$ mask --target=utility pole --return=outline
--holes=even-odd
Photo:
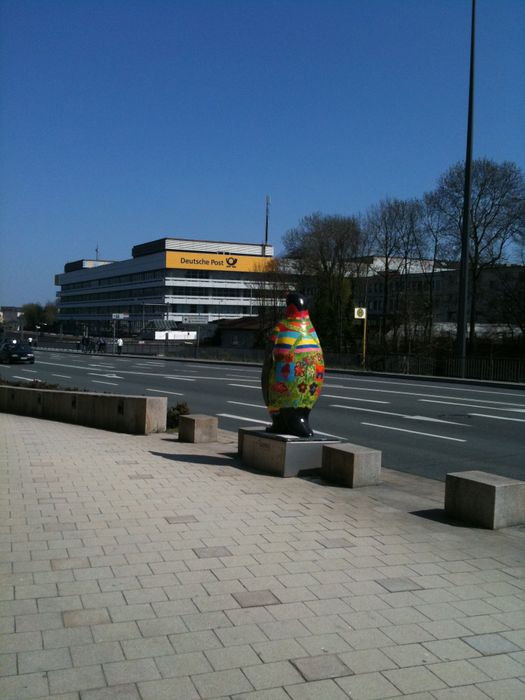
[[[470,65],[467,135],[465,166],[465,176],[461,244],[457,323],[456,348],[457,355],[460,360],[460,377],[465,377],[466,351],[466,330],[468,295],[469,242],[471,222],[471,184],[472,162],[473,123],[474,101],[474,70],[475,48],[475,26],[476,0],[472,0],[471,26]]]
[[[266,255],[266,249],[268,245],[268,239],[269,217],[269,208],[271,203],[271,199],[269,195],[266,195],[266,199],[265,230],[265,238],[264,243],[263,254]]]

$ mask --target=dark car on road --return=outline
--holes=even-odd
[[[24,362],[33,364],[35,360],[33,350],[29,344],[13,340],[7,340],[0,347],[0,362],[14,363],[15,362]]]

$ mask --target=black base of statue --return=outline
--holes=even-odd
[[[282,408],[279,413],[272,415],[272,425],[265,430],[270,433],[292,435],[301,438],[309,438],[313,437],[314,433],[310,426],[308,421],[310,412],[309,408]]]

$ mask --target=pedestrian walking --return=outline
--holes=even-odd
[[[119,337],[117,340],[117,352],[119,356],[122,352],[123,342],[122,338]]]

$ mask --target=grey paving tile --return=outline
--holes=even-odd
[[[77,668],[62,670],[56,670],[48,672],[49,686],[51,695],[75,691],[79,691],[107,686],[101,666],[87,666]]]
[[[0,677],[0,697],[18,700],[25,700],[31,698],[43,697],[48,695],[48,681],[45,673],[34,673],[28,674]]]
[[[100,689],[83,691],[81,695],[82,700],[141,700],[136,685],[132,684],[124,684]]]
[[[258,590],[254,591],[248,591],[232,593],[232,596],[235,600],[242,608],[255,607],[280,604],[280,602],[270,590]]]
[[[205,651],[205,654],[215,671],[235,668],[256,665],[262,662],[250,645],[241,645],[231,646],[224,648],[209,649]]]
[[[158,680],[138,683],[140,693],[142,700],[199,700],[199,695],[190,679],[186,677],[180,677],[178,678]]]
[[[348,695],[332,680],[324,680],[312,682],[285,686],[285,690],[293,700],[348,700]]]
[[[105,663],[103,666],[108,685],[119,685],[131,683],[137,683],[141,681],[160,679],[160,674],[153,660],[149,658],[145,659],[139,659],[110,663]]]
[[[222,695],[231,695],[248,691],[253,690],[253,686],[239,669],[231,669],[216,672],[201,674],[192,677],[192,680],[201,698],[205,700],[208,698],[216,698]]]
[[[391,592],[408,591],[412,591],[421,589],[422,587],[409,578],[384,578],[382,579],[377,579],[376,583],[380,585],[388,591]]]
[[[354,698],[356,700],[383,700],[399,695],[399,690],[382,675],[377,673],[366,673],[337,679],[337,683],[346,693],[346,697]]]
[[[59,649],[42,650],[26,652],[22,652],[18,654],[18,673],[23,674],[29,674],[39,672],[44,672],[53,670],[70,668],[72,665],[72,660],[70,654],[69,649],[65,648],[57,648]],[[15,674],[16,672],[16,663],[15,665]]]
[[[295,658],[291,662],[300,673],[305,680],[309,682],[349,675],[353,673],[349,667],[335,654],[327,654],[323,655],[304,657],[299,659]]]
[[[258,690],[263,689],[277,688],[288,684],[299,683],[303,681],[303,677],[289,661],[280,661],[271,663],[254,665],[242,668],[244,673],[254,688]]]
[[[463,641],[484,655],[489,655],[519,651],[521,648],[514,644],[504,637],[498,634],[484,634],[466,637],[464,637]]]
[[[212,666],[206,657],[203,652],[189,652],[191,653],[176,654],[161,656],[155,658],[155,662],[163,678],[169,678],[194,675],[220,669],[215,666]],[[207,650],[208,657],[212,650]]]
[[[506,679],[477,684],[477,687],[484,693],[494,700],[522,700],[525,693],[525,683],[518,679]]]
[[[228,557],[232,556],[231,551],[226,547],[201,547],[199,548],[193,548],[195,555],[199,558],[213,558]]]
[[[387,670],[383,671],[383,675],[404,694],[436,690],[445,687],[445,683],[428,669],[419,665],[395,670]]]

